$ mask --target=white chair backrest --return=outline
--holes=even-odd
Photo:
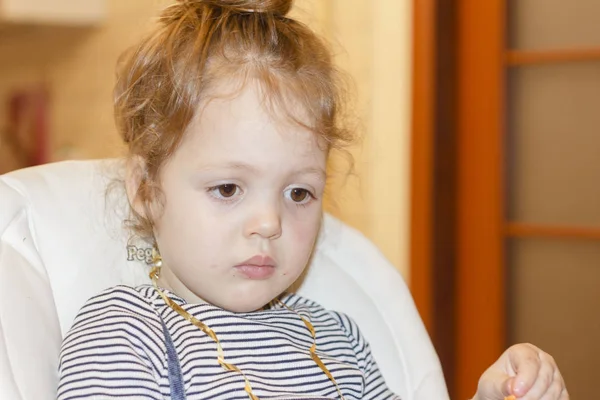
[[[57,381],[56,370],[61,341],[81,306],[89,298],[105,288],[119,284],[135,285],[148,282],[148,267],[127,247],[129,235],[122,222],[127,215],[127,203],[119,183],[122,173],[122,162],[115,160],[61,162],[17,171],[0,177],[0,399],[29,400],[53,399]],[[354,318],[369,341],[376,359],[389,386],[405,400],[444,400],[448,398],[439,362],[404,282],[399,274],[371,243],[360,234],[332,217],[326,215],[316,252],[298,292],[329,308],[344,312]]]

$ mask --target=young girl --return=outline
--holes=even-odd
[[[320,228],[328,153],[351,139],[339,121],[340,96],[338,81],[327,46],[303,25],[287,17],[293,0],[180,0],[163,12],[159,28],[130,52],[122,65],[114,95],[117,125],[130,151],[125,185],[133,216],[132,225],[134,232],[154,245],[152,285],[111,288],[85,303],[61,347],[59,400],[120,398],[141,399],[400,399],[388,390],[364,337],[351,319],[287,291],[308,264]],[[527,344],[511,348],[481,378],[476,400],[500,400],[512,394],[526,399],[563,400],[568,398],[560,373],[550,356]]]

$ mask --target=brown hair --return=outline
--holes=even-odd
[[[158,180],[160,168],[178,147],[189,124],[203,102],[212,95],[211,88],[224,79],[241,83],[240,89],[250,79],[257,80],[268,104],[284,110],[287,118],[311,130],[327,143],[328,149],[341,148],[353,139],[351,132],[342,127],[340,113],[344,93],[341,76],[335,67],[328,46],[305,25],[286,16],[292,7],[293,0],[178,0],[161,13],[158,27],[138,44],[125,53],[119,68],[115,90],[115,116],[118,129],[129,150],[129,157],[139,157],[144,161],[145,170],[136,195],[147,211],[144,216],[132,209],[133,217],[128,223],[136,234],[145,239],[153,239],[153,223],[148,212],[150,203],[162,198]],[[290,112],[290,101],[302,104],[304,113],[303,120]]]

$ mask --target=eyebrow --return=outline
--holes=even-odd
[[[241,162],[230,162],[222,164],[216,165],[217,164],[207,165],[201,166],[200,170],[204,171],[207,170],[222,169],[239,170],[243,170],[248,171],[254,174],[258,174],[259,170],[255,167],[249,164]],[[294,171],[292,175],[296,176],[299,175],[317,175],[321,180],[325,181],[327,176],[326,172],[322,168],[314,167],[307,167]]]

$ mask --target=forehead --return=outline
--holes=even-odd
[[[282,110],[267,103],[257,84],[249,84],[233,95],[214,96],[202,106],[188,128],[182,145],[184,153],[200,162],[213,162],[221,160],[263,164],[282,163],[286,165],[313,163],[325,164],[326,148],[324,141],[310,130],[292,121],[288,114],[289,110]],[[295,113],[293,117],[303,121],[303,108],[298,104],[291,111]]]

